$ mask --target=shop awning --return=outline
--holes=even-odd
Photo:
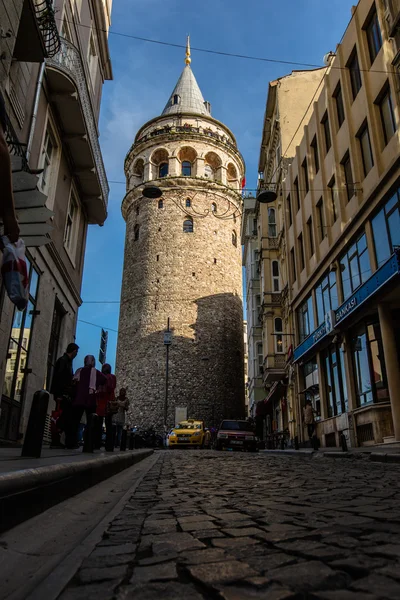
[[[281,382],[282,381],[278,381],[273,384],[273,385],[268,395],[264,400],[264,404],[269,404],[272,400],[277,399],[277,398],[280,394],[280,393],[286,389],[286,385]]]
[[[305,389],[299,392],[299,394],[303,394],[308,393],[315,394],[319,392],[319,384],[312,384],[312,385]]]

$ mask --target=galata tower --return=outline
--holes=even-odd
[[[127,387],[130,404],[127,421],[133,426],[154,427],[159,432],[185,417],[205,420],[207,426],[218,426],[222,418],[244,418],[244,408],[242,273],[240,235],[242,205],[241,184],[244,174],[244,162],[232,133],[225,125],[212,117],[210,104],[204,100],[191,68],[190,47],[188,39],[184,69],[161,115],[142,125],[125,160],[127,191],[122,203],[122,213],[126,223],[126,235],[116,368],[118,387]],[[163,194],[151,200],[142,193],[150,187]],[[165,333],[169,322],[171,334],[171,345]]]

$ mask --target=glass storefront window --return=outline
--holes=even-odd
[[[358,405],[361,406],[368,403],[385,400],[389,397],[381,336],[379,322],[374,322],[367,325],[363,324],[357,331],[355,336],[353,336],[352,345],[356,379],[356,385]]]
[[[336,344],[327,349],[323,355],[323,360],[325,380],[325,388],[327,401],[328,415],[330,417],[341,414],[348,410],[347,388],[344,368],[343,353]]]
[[[345,300],[363,283],[370,277],[371,271],[367,245],[365,233],[350,248],[340,260],[340,267],[344,298]]]
[[[305,388],[304,393],[304,402],[310,400],[313,408],[315,412],[315,417],[318,421],[321,415],[321,406],[319,390],[319,385],[318,366],[315,358],[303,365],[302,370],[303,379]]]
[[[315,290],[316,294],[317,312],[318,326],[324,321],[326,313],[330,310],[335,310],[338,306],[338,298],[336,280],[336,276],[334,272],[331,272],[323,278],[321,282],[317,285]]]
[[[376,257],[379,268],[392,254],[395,246],[400,245],[400,217],[399,210],[400,190],[398,189],[376,216],[372,220],[372,226]]]

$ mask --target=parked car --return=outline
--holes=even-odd
[[[222,421],[217,434],[217,437],[215,446],[216,450],[230,449],[234,450],[236,449],[244,451],[257,452],[258,450],[258,440],[255,434],[253,425],[249,421],[235,420],[226,420]]]
[[[204,421],[190,419],[180,422],[168,435],[168,448],[179,447],[197,447],[199,448],[210,447],[211,439],[211,435],[209,430],[205,428]]]

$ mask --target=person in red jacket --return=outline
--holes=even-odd
[[[105,419],[107,440],[110,439],[110,444],[106,444],[106,451],[112,451],[111,442],[114,438],[113,432],[112,415],[109,410],[109,404],[115,401],[116,378],[115,375],[111,373],[111,366],[108,364],[104,364],[102,368],[102,374],[106,377],[106,381],[98,390],[96,398],[97,402],[97,407],[96,412],[98,417],[97,421],[94,445],[95,449],[100,449],[102,444],[102,440],[103,424]]]

